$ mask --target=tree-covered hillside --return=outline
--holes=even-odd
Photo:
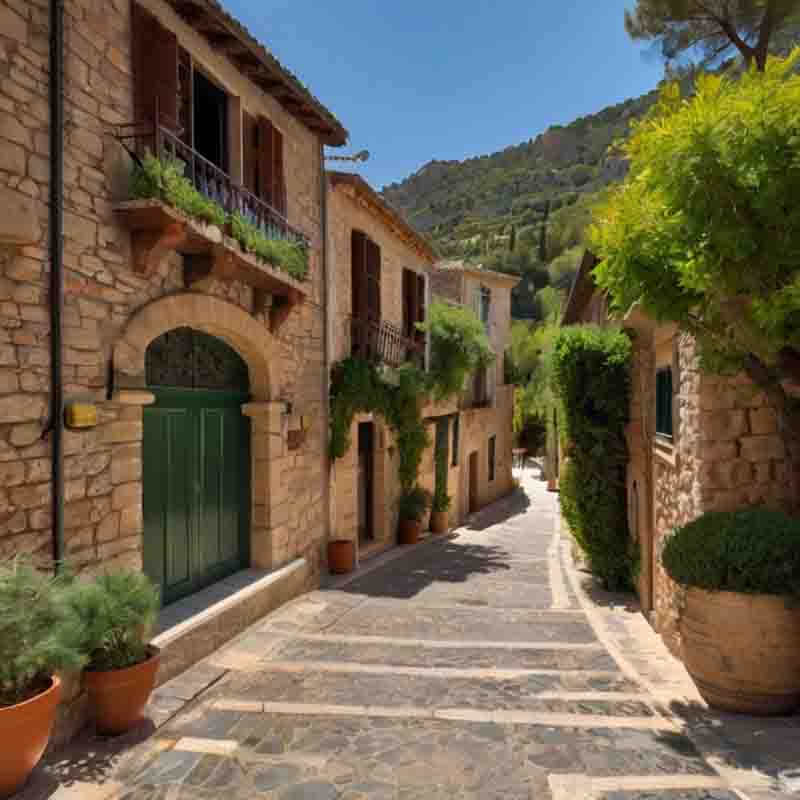
[[[568,287],[580,254],[583,232],[589,219],[589,208],[598,192],[625,176],[626,163],[609,153],[609,146],[628,133],[630,122],[645,113],[657,99],[654,92],[579,119],[567,126],[554,126],[536,138],[494,154],[457,162],[432,161],[406,180],[384,187],[383,194],[389,203],[403,212],[412,224],[432,237],[442,255],[481,261],[490,267],[523,275],[524,279],[515,293],[513,313],[516,317],[539,318],[540,312],[534,294],[545,285]]]

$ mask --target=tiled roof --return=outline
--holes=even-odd
[[[254,83],[273,96],[291,113],[320,135],[324,143],[330,146],[341,146],[347,143],[349,133],[335,115],[323,105],[295,75],[284,66],[248,31],[246,27],[229,13],[218,0],[167,0],[177,13],[207,38],[215,48],[225,53],[238,68],[245,72]]]

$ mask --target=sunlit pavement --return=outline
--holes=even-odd
[[[561,533],[556,499],[527,469],[518,492],[478,514],[451,536],[433,539],[367,571],[346,585],[305,595],[261,621],[233,643],[161,689],[152,701],[151,727],[112,743],[86,737],[38,773],[23,798],[51,797],[90,800],[274,799],[279,800],[437,800],[444,798],[591,800],[715,800],[792,798],[783,771],[800,764],[800,719],[763,721],[713,714],[704,708],[680,664],[671,657],[628,597],[605,596],[572,563],[570,541]]]

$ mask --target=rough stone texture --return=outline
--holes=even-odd
[[[143,398],[117,393],[137,362],[143,379],[144,351],[151,340],[167,329],[187,325],[214,332],[240,352],[250,368],[254,400],[269,407],[266,416],[256,409],[253,424],[253,562],[261,567],[277,567],[300,555],[309,565],[306,589],[318,584],[327,527],[325,510],[327,406],[323,354],[320,194],[321,147],[318,137],[248,79],[161,0],[141,0],[178,38],[180,45],[251,114],[268,116],[284,133],[288,218],[311,241],[309,295],[274,335],[270,334],[267,313],[253,313],[253,289],[236,281],[209,280],[184,293],[182,258],[174,253],[149,277],[133,271],[131,233],[113,210],[113,203],[126,198],[130,159],[113,138],[113,125],[133,120],[133,80],[131,62],[131,4],[126,0],[65,0],[65,143],[64,364],[66,398],[95,402],[100,410],[98,428],[66,434],[65,548],[70,561],[82,572],[121,566],[142,567],[141,451]],[[43,434],[47,421],[50,384],[48,269],[48,3],[43,0],[0,0],[0,187],[23,197],[32,209],[30,224],[39,232],[38,241],[10,249],[0,247],[0,463],[5,480],[0,491],[0,558],[22,551],[50,558],[50,443]],[[293,420],[308,420],[302,447],[289,452],[286,439]]]

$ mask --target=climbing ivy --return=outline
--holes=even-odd
[[[357,413],[374,413],[382,416],[394,433],[399,455],[398,472],[401,486],[404,491],[411,489],[415,484],[423,452],[430,442],[421,413],[421,399],[425,393],[426,381],[424,373],[412,364],[407,364],[389,373],[383,374],[373,362],[351,357],[339,362],[333,369],[331,385],[331,421],[330,454],[333,460],[343,457],[350,445],[350,429]]]
[[[426,373],[411,362],[394,369],[381,368],[367,360],[350,357],[335,365],[332,372],[330,399],[330,456],[333,461],[344,456],[350,446],[350,429],[357,413],[374,413],[382,416],[394,433],[399,455],[398,473],[402,492],[408,492],[415,486],[423,454],[430,441],[421,413],[426,396],[431,395],[437,400],[444,400],[462,391],[467,375],[472,371],[489,365],[494,358],[483,326],[470,309],[434,302],[429,311],[428,322],[417,326],[429,334],[431,342],[431,370]]]

